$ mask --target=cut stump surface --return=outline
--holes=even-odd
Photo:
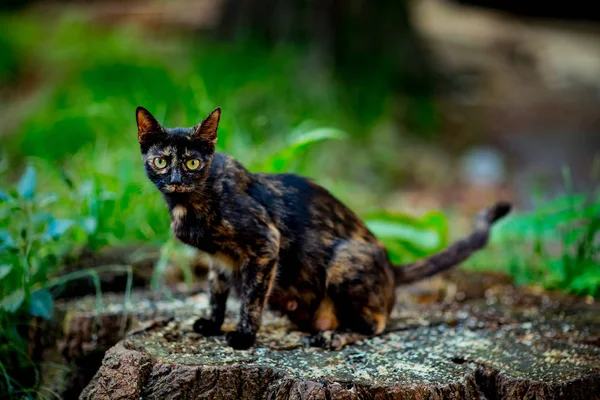
[[[82,394],[81,399],[185,399],[189,398],[226,399],[377,399],[600,399],[600,304],[587,300],[516,288],[506,283],[487,283],[484,275],[461,276],[455,272],[451,291],[445,283],[446,300],[439,297],[440,290],[429,285],[400,290],[396,311],[386,333],[335,352],[309,347],[306,335],[295,330],[286,319],[267,312],[255,346],[251,350],[237,351],[227,347],[223,337],[205,338],[193,332],[191,327],[197,315],[184,316],[161,322],[133,332],[106,353],[101,368]],[[236,315],[230,314],[224,330],[233,329]],[[196,296],[197,304],[207,304],[204,293]]]

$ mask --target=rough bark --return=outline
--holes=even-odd
[[[223,399],[368,399],[383,398],[406,399],[600,399],[600,306],[592,301],[528,289],[517,289],[505,283],[488,285],[480,274],[450,284],[436,280],[400,292],[399,303],[387,333],[335,352],[308,347],[305,335],[296,330],[283,318],[268,312],[255,347],[247,351],[234,351],[226,346],[223,337],[204,338],[190,330],[194,319],[203,312],[206,302],[203,294],[197,297],[201,304],[173,319],[132,333],[107,352],[100,369],[80,398],[85,399],[159,399],[200,398]],[[229,313],[225,329],[234,329],[235,313]]]
[[[153,293],[148,290],[140,290],[133,293],[129,301],[125,302],[123,293],[103,293],[100,308],[94,295],[74,299],[57,301],[54,322],[48,322],[37,318],[30,330],[30,354],[37,354],[36,359],[55,364],[42,364],[42,376],[44,380],[44,386],[48,387],[65,399],[76,399],[92,378],[100,366],[106,351],[120,341],[129,332],[153,326],[169,319],[201,312],[206,306],[203,293],[200,299],[182,292],[174,291],[170,297],[162,293]],[[65,365],[69,369],[55,368],[57,364]],[[204,290],[201,285],[197,290]]]

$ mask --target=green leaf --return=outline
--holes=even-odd
[[[332,128],[317,128],[300,134],[295,137],[289,145],[267,157],[263,163],[261,170],[273,172],[280,172],[285,171],[294,160],[298,157],[301,152],[310,146],[325,140],[341,140],[346,138],[346,134],[342,131]]]
[[[325,140],[342,140],[346,138],[346,134],[342,131],[338,129],[332,128],[328,128],[325,127],[321,128],[317,128],[300,134],[295,137],[292,141],[290,148],[296,149],[308,146],[308,145],[319,142]]]
[[[433,212],[426,215],[419,219],[407,214],[389,212],[381,210],[365,215],[364,219],[368,226],[373,230],[375,234],[383,238],[392,238],[404,240],[437,250],[445,246],[447,239],[447,223],[445,215],[440,212]]]
[[[16,244],[9,232],[5,230],[0,230],[0,248],[9,249],[14,249],[16,248]]]
[[[433,211],[424,215],[421,220],[421,226],[425,226],[436,231],[440,237],[442,242],[440,245],[440,248],[447,245],[449,232],[448,225],[448,221],[446,216],[443,212],[439,211]]]
[[[587,197],[583,194],[569,194],[560,196],[537,207],[536,212],[540,213],[555,212],[559,209],[570,209],[579,207],[585,204]]]
[[[59,197],[55,194],[48,194],[46,195],[45,195],[41,198],[37,199],[37,205],[40,207],[45,207],[57,201]]]
[[[377,220],[369,220],[365,222],[371,231],[379,238],[396,239],[414,243],[421,247],[433,249],[436,249],[440,247],[442,243],[439,233],[430,229],[426,230],[420,229],[417,227],[393,221]]]
[[[49,237],[54,239],[61,236],[74,224],[74,220],[62,219],[53,219],[48,226],[47,230],[45,234]]]
[[[37,177],[36,176],[36,172],[33,166],[28,165],[24,173],[20,179],[17,185],[17,191],[21,197],[30,200],[34,197]]]
[[[11,264],[4,264],[0,265],[0,279],[2,279],[8,275],[11,271],[13,267]]]
[[[32,219],[35,224],[44,224],[49,223],[54,220],[54,216],[50,213],[46,212],[38,212],[33,215]]]
[[[81,220],[80,224],[84,231],[89,235],[94,234],[97,230],[98,225],[97,220],[96,218],[92,217],[86,217]]]
[[[48,320],[52,320],[54,303],[53,298],[50,292],[46,289],[42,289],[37,291],[36,291],[31,294],[30,305],[29,311],[31,315],[40,317]]]
[[[581,295],[586,294],[594,295],[600,287],[600,274],[592,274],[588,272],[574,279],[569,286],[571,290],[572,290]]]
[[[18,289],[2,299],[0,303],[0,307],[4,310],[10,313],[15,313],[19,309],[23,302],[25,298],[25,294],[22,289]]]
[[[388,252],[391,262],[395,265],[403,264],[414,261],[417,259],[423,257],[419,254],[415,254],[415,252],[407,246],[405,242],[400,241],[386,240],[382,240],[384,243]]]
[[[8,201],[10,200],[10,196],[4,191],[0,190],[0,203],[3,202]]]

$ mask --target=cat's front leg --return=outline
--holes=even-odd
[[[261,325],[262,315],[267,299],[275,278],[278,260],[277,256],[265,258],[261,256],[253,259],[246,265],[242,268],[242,291],[241,296],[242,302],[239,322],[236,330],[227,334],[226,339],[229,346],[235,349],[242,350],[247,349],[255,343],[256,335]]]
[[[195,321],[193,327],[194,331],[205,336],[213,336],[221,334],[221,329],[225,316],[227,299],[229,295],[231,286],[231,274],[217,268],[211,267],[209,274],[210,302],[210,313],[209,318],[201,318]]]

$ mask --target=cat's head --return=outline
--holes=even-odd
[[[163,194],[169,194],[198,192],[206,181],[214,153],[217,139],[217,130],[220,117],[220,108],[215,109],[199,124],[190,128],[166,128],[160,125],[148,110],[139,106],[136,111],[136,116],[138,131],[138,139],[146,172],[149,178]]]

